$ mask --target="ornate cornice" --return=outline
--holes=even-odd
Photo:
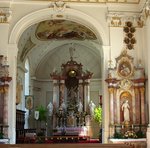
[[[11,16],[12,12],[9,7],[0,7],[0,23],[9,23],[11,19]]]
[[[129,21],[132,22],[134,27],[140,27],[140,28],[144,26],[146,21],[148,17],[149,15],[150,17],[150,0],[147,0],[147,1],[144,6],[141,12],[137,13],[129,13],[129,15],[124,14],[126,13],[114,12],[109,12],[107,15],[107,21],[109,24],[109,26],[114,27],[121,27],[125,26],[125,22]]]
[[[150,0],[146,0],[148,1],[146,2],[142,12],[143,16],[145,16],[147,18],[150,14]]]
[[[115,3],[128,4],[139,4],[140,2],[140,0],[123,0],[125,1],[121,0],[83,0],[85,1],[81,0],[64,0],[67,2],[72,2],[85,3]],[[31,0],[34,1],[52,1],[50,0]]]
[[[134,27],[142,27],[144,24],[144,19],[140,13],[126,15],[126,14],[118,12],[109,12],[107,15],[107,21],[110,27],[124,27],[126,22],[132,22]]]

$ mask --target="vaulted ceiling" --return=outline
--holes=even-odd
[[[54,69],[58,71],[60,71],[61,65],[65,63],[70,60],[70,54],[69,50],[70,48],[74,48],[73,55],[73,59],[79,63],[83,64],[83,69],[84,71],[88,70],[94,73],[93,78],[98,79],[96,78],[101,78],[101,59],[100,57],[102,56],[100,52],[101,51],[101,47],[98,41],[96,36],[93,32],[93,31],[86,27],[82,25],[75,22],[63,20],[50,20],[52,21],[47,20],[34,25],[28,28],[22,35],[19,41],[18,48],[19,48],[18,59],[18,64],[20,63],[24,63],[26,59],[27,58],[28,58],[30,62],[31,72],[31,76],[33,76],[37,78],[38,79],[50,79],[50,73],[52,73]]]

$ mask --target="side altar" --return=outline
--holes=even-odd
[[[141,138],[145,137],[146,130],[147,124],[147,107],[145,95],[145,83],[147,79],[145,78],[144,69],[141,63],[141,60],[136,66],[133,57],[130,56],[127,52],[127,50],[124,50],[116,59],[116,63],[115,67],[112,68],[110,63],[110,67],[108,69],[108,79],[107,77],[106,81],[108,84],[109,99],[110,109],[109,127],[110,131],[110,138]]]
[[[94,110],[92,106],[93,104],[91,100],[90,102],[90,85],[89,87],[91,76],[92,78],[93,73],[87,70],[85,71],[82,70],[83,65],[73,60],[72,49],[71,47],[70,52],[70,60],[66,63],[61,65],[61,70],[60,72],[56,71],[54,71],[50,74],[53,81],[53,102],[50,102],[48,106],[50,114],[50,117],[52,121],[53,131],[53,135],[80,135],[87,136],[90,129],[90,119],[92,115]]]

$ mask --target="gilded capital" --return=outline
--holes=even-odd
[[[109,88],[108,90],[110,94],[112,94],[114,90],[114,88]]]
[[[144,93],[145,92],[145,88],[143,87],[141,87],[140,90],[141,93]]]
[[[10,21],[12,12],[9,7],[0,7],[0,23],[9,23]]]

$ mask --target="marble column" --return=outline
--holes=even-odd
[[[114,107],[113,96],[114,88],[109,88],[109,92],[110,106],[110,125],[113,125],[114,123]]]
[[[78,94],[79,92],[78,96],[79,94],[79,99],[82,103],[83,105],[83,80],[80,79],[79,82],[79,91]]]
[[[145,115],[145,103],[144,92],[145,90],[143,86],[142,88],[140,88],[141,104],[141,124],[146,124]]]
[[[4,105],[3,116],[3,123],[6,127],[8,124],[8,87],[4,86],[2,87],[4,87],[4,92],[3,93],[4,99],[3,97],[4,101]],[[8,137],[8,128],[5,128],[4,126],[3,131],[5,136]]]
[[[61,105],[65,100],[64,99],[64,90],[65,84],[64,86],[65,82],[64,80],[60,80],[60,84],[58,85],[60,85],[59,92],[60,96],[59,97],[59,101]]]
[[[117,115],[116,113],[117,120],[117,124],[120,124],[120,95],[119,90],[117,90],[116,95],[116,109]]]
[[[110,106],[110,137],[113,137],[114,133],[114,98],[113,100],[114,93],[113,95],[114,91],[114,88],[109,88],[109,90],[108,88],[109,92]]]
[[[89,80],[85,80],[85,99],[84,97],[85,101],[84,99],[84,105],[85,111],[87,111],[89,107],[90,97],[90,85],[89,87],[90,80],[88,79]]]
[[[53,80],[53,100],[54,110],[53,108],[54,112],[54,114],[57,110],[59,105],[58,101],[57,97],[58,98],[57,94],[58,90],[58,84],[57,80]],[[53,115],[53,127],[54,129],[57,125],[56,126],[57,123],[55,115]]]
[[[140,94],[139,89],[140,88],[136,87],[134,89],[135,95],[136,101],[135,99],[136,112],[135,111],[136,118],[136,122],[134,123],[139,124],[140,124],[140,119],[141,121],[140,116],[141,116],[140,111],[140,106],[141,108],[140,103],[140,96],[139,92]]]
[[[114,108],[114,123],[117,123],[117,117],[118,119],[117,112],[117,98],[116,93],[117,95],[117,90],[118,89],[114,88],[114,104],[113,102]]]

